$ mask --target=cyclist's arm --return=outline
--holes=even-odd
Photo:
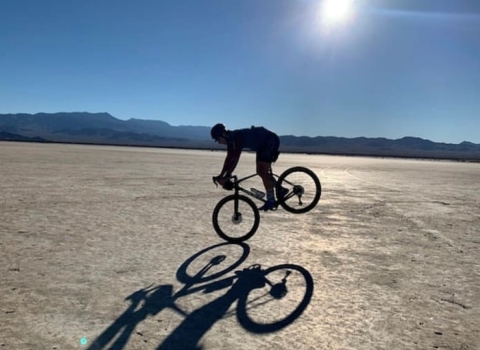
[[[242,151],[243,145],[241,135],[237,134],[235,137],[233,144],[227,144],[227,155],[220,176],[223,177],[230,177],[237,165]]]

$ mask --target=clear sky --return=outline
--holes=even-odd
[[[334,0],[334,7],[326,1],[296,0],[0,0],[0,113],[72,112],[76,111],[107,112],[120,119],[138,118],[163,120],[173,125],[210,125],[221,121],[231,129],[254,125],[264,125],[281,135],[400,138],[406,136],[417,136],[439,142],[459,143],[465,140],[480,144],[480,0],[356,0],[343,10],[339,6],[344,0]]]

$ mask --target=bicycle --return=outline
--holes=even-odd
[[[222,188],[229,190],[233,190],[234,194],[229,195],[220,200],[215,207],[212,216],[213,225],[216,232],[221,238],[229,242],[240,242],[245,241],[252,237],[258,229],[260,221],[260,215],[259,210],[254,201],[248,197],[252,197],[264,203],[266,202],[264,193],[254,188],[248,189],[240,185],[243,181],[253,178],[259,174],[253,174],[239,179],[236,175],[231,176]],[[319,202],[321,195],[321,184],[319,179],[313,171],[305,167],[299,166],[287,169],[279,176],[273,173],[271,175],[275,181],[275,189],[277,194],[285,192],[283,196],[279,196],[275,210],[280,206],[288,212],[296,214],[306,213],[312,210]],[[215,176],[211,180],[218,186]],[[243,215],[249,213],[253,215]],[[294,201],[297,197],[298,202]],[[244,193],[248,196],[239,193]]]

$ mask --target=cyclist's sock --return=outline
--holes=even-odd
[[[272,188],[271,190],[267,190],[267,201],[275,201],[274,191]]]

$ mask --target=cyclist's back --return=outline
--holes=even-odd
[[[276,134],[269,130],[263,127],[258,127],[252,126],[251,128],[247,128],[235,130],[230,131],[227,142],[230,143],[234,143],[237,137],[240,137],[243,148],[247,148],[254,151],[257,151],[273,140],[279,137]]]

